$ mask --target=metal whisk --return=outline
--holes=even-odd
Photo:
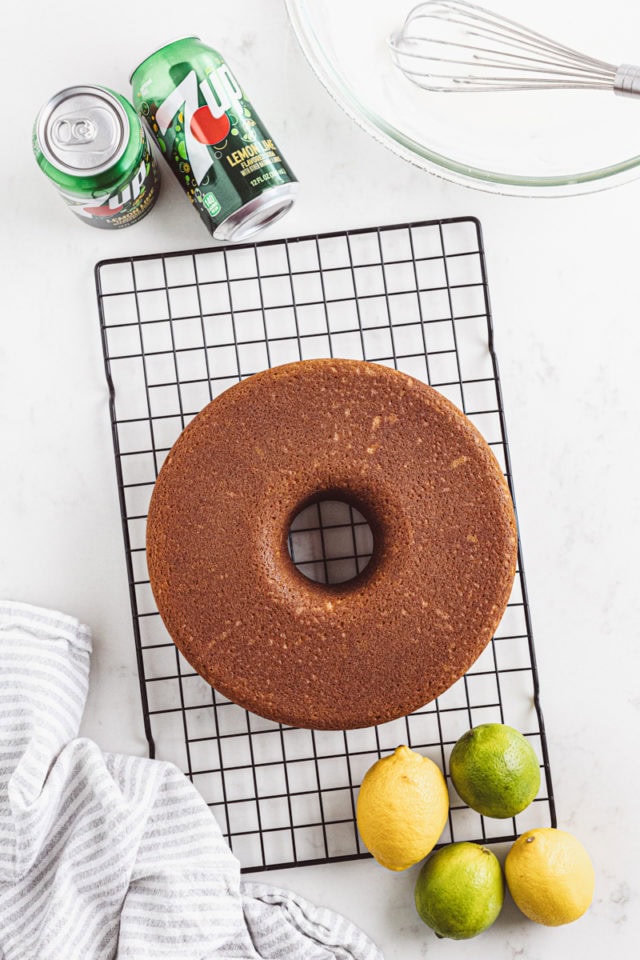
[[[389,43],[394,61],[400,70],[413,82],[424,89],[441,92],[462,91],[486,92],[496,90],[511,91],[571,88],[609,89],[620,95],[640,96],[640,67],[626,64],[616,66],[585,55],[507,18],[462,0],[427,0],[412,9],[401,29],[391,36]]]

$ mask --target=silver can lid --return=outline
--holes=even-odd
[[[36,121],[37,138],[44,157],[58,170],[72,174],[96,175],[108,169],[120,159],[127,147],[129,136],[129,121],[123,106],[113,94],[103,88],[94,86],[73,86],[60,91],[43,106]]]

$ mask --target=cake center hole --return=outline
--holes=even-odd
[[[322,500],[303,508],[295,517],[289,530],[288,543],[290,557],[299,572],[312,581],[328,584],[339,584],[354,579],[365,569],[371,558],[373,550],[373,534],[367,520],[356,508],[345,502],[336,500]]]

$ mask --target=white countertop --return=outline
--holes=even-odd
[[[597,957],[604,949],[622,960],[636,955],[640,921],[640,833],[637,808],[640,780],[637,752],[640,707],[637,580],[640,495],[638,450],[640,326],[637,322],[637,251],[640,246],[640,182],[587,197],[551,201],[502,198],[447,184],[410,165],[373,141],[344,115],[318,82],[300,52],[279,0],[242,0],[223,6],[193,0],[186,8],[164,2],[134,6],[118,0],[87,20],[86,3],[64,0],[55,8],[43,4],[36,18],[28,4],[15,5],[4,15],[3,60],[7,99],[2,157],[2,334],[0,340],[0,596],[64,610],[89,624],[94,634],[92,684],[82,732],[110,750],[143,754],[145,747],[92,267],[102,258],[210,246],[210,238],[167,171],[159,204],[143,222],[124,231],[97,232],[75,221],[37,169],[30,150],[31,125],[38,108],[55,91],[73,83],[96,82],[129,93],[128,73],[144,55],[168,39],[196,32],[230,56],[300,179],[300,198],[288,216],[262,235],[266,238],[461,215],[477,215],[483,227],[493,313],[559,826],[574,832],[591,852],[597,875],[595,904],[582,920],[562,929],[546,929],[527,922],[509,902],[495,927],[476,940],[458,944],[437,940],[415,915],[412,893],[416,870],[394,875],[368,861],[300,867],[263,876],[344,913],[371,934],[389,960],[423,957],[525,958]]]

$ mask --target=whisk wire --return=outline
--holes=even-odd
[[[468,90],[535,90],[565,88],[611,89],[630,94],[640,93],[640,69],[631,66],[618,68],[607,62],[581,53],[575,49],[507,18],[463,0],[425,0],[410,11],[402,28],[390,38],[389,43],[395,63],[408,78],[423,88],[441,91]],[[444,72],[448,66],[453,72]]]
[[[489,24],[496,29],[486,31],[487,35],[491,33],[499,38],[505,36],[505,28],[508,28],[508,34],[512,37],[520,37],[528,44],[533,44],[537,42],[539,46],[545,49],[563,50],[570,55],[582,56],[574,48],[561,44],[554,39],[501,15],[496,14],[463,0],[452,0],[448,2],[440,0],[434,6],[441,6],[446,10],[462,10],[465,15],[464,19],[457,19],[449,15],[448,19],[452,22],[456,22],[464,26],[474,22]],[[433,15],[420,12],[430,4],[424,3],[414,8],[418,19]]]
[[[507,52],[498,52],[489,48],[479,47],[469,44],[457,43],[433,38],[429,41],[436,46],[440,45],[449,49],[472,51],[473,61],[476,65],[485,64],[503,66],[513,69],[513,64],[506,59],[504,63],[499,57],[507,58],[513,56]],[[572,67],[572,61],[558,57],[553,60],[530,56],[521,57],[523,69],[544,72],[548,72],[550,67],[565,67],[568,76]],[[593,60],[593,74],[605,78],[609,76],[610,70],[607,65]],[[438,57],[433,55],[428,59],[438,62],[446,62],[457,65],[468,65],[469,60],[458,60],[451,57]],[[403,56],[424,61],[424,54],[419,48],[414,51],[408,47],[403,50]],[[487,57],[480,57],[484,53]]]
[[[591,59],[575,49],[504,16],[482,8],[465,0],[428,0],[413,8],[407,17],[406,24],[419,19],[445,19],[469,29],[474,22],[491,25],[495,30],[485,30],[485,35],[493,34],[499,39],[505,39],[506,36],[522,38],[527,44],[534,44],[537,40],[542,49],[567,52],[566,53],[581,60]],[[452,16],[450,12],[458,10],[462,15],[461,19]],[[613,66],[602,61],[594,61],[614,70]]]

